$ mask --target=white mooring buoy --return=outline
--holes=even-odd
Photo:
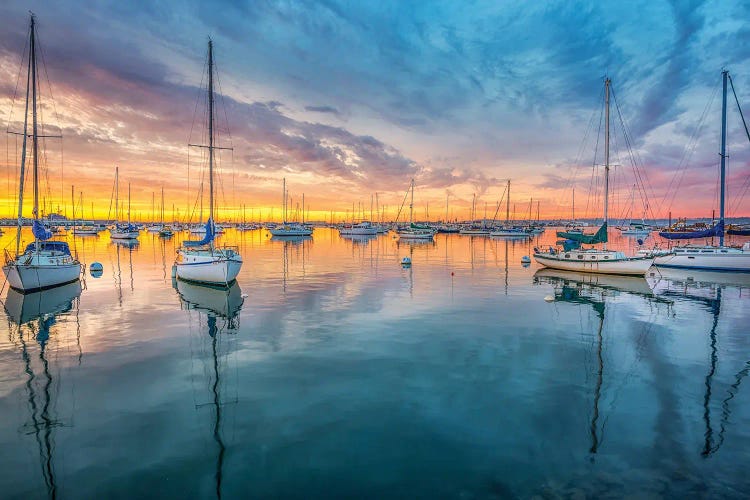
[[[402,258],[401,263],[404,266],[410,266],[412,263],[411,258],[407,256],[406,256]]]
[[[532,263],[531,262],[531,260],[529,256],[523,256],[521,259],[521,263],[526,264]]]
[[[555,300],[554,296],[550,295],[548,295],[544,297],[544,300],[547,302],[553,302]]]

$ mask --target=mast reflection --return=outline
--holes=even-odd
[[[718,426],[718,433],[715,433],[715,427],[712,423],[711,403],[713,396],[713,386],[719,363],[718,337],[717,330],[720,318],[723,295],[731,291],[738,291],[740,297],[744,290],[750,289],[750,276],[745,274],[709,272],[703,271],[666,269],[656,284],[662,295],[692,302],[711,314],[712,321],[708,336],[709,343],[708,368],[704,381],[703,418],[705,424],[704,441],[700,456],[707,458],[717,452],[724,443],[727,426],[731,414],[730,403],[737,394],[740,384],[750,371],[750,360],[735,374],[734,382],[727,390],[727,394],[721,403],[721,416]]]
[[[215,481],[215,491],[217,499],[221,497],[223,470],[226,448],[222,432],[223,405],[221,391],[221,377],[223,357],[220,353],[219,341],[222,333],[236,334],[239,327],[239,313],[244,302],[239,284],[235,281],[229,288],[223,287],[213,287],[195,284],[179,280],[173,280],[173,285],[177,291],[184,309],[198,311],[200,316],[206,317],[205,332],[210,337],[211,352],[210,361],[213,373],[209,384],[210,402],[196,405],[196,410],[207,406],[213,408],[212,438],[216,444],[217,450]]]
[[[60,383],[54,379],[48,358],[48,352],[52,331],[57,322],[59,316],[68,314],[75,306],[77,322],[78,299],[82,291],[80,281],[51,289],[24,295],[10,288],[4,305],[11,327],[11,335],[17,336],[17,344],[20,348],[26,381],[25,386],[31,422],[24,425],[27,435],[33,435],[37,445],[41,471],[49,498],[57,498],[54,458],[55,442],[53,430],[64,424],[54,413]],[[39,348],[37,360],[39,366],[35,368],[35,360],[32,354],[33,346],[28,340],[35,340]],[[77,342],[80,353],[80,340],[77,336]]]
[[[590,443],[589,451],[592,461],[598,452],[603,440],[603,426],[600,422],[601,415],[600,405],[605,377],[604,337],[603,332],[605,320],[606,305],[608,297],[623,293],[658,301],[647,281],[643,278],[570,272],[543,268],[535,273],[534,282],[538,284],[551,284],[554,288],[555,300],[571,303],[592,306],[598,320],[596,335],[596,376],[593,399],[591,418],[589,425]]]

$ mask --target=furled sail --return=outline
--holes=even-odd
[[[585,244],[590,244],[605,243],[608,241],[607,230],[607,223],[605,222],[594,235],[574,232],[557,232],[558,237]]]
[[[659,232],[659,235],[667,239],[687,239],[713,237],[721,237],[724,233],[724,221],[720,220],[716,225],[707,229],[695,231],[663,231]]]
[[[205,235],[203,239],[199,241],[184,241],[183,245],[187,247],[194,247],[206,245],[212,242],[214,238],[214,232],[213,221],[209,218],[206,224],[205,229]]]
[[[38,220],[34,220],[32,224],[32,232],[34,236],[37,240],[44,241],[50,239],[52,236],[52,232],[44,227],[44,225]]]

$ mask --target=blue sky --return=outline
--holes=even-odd
[[[750,4],[739,2],[660,1],[608,2],[382,2],[291,1],[285,2],[96,2],[82,7],[76,2],[10,2],[0,5],[4,31],[0,34],[0,115],[6,123],[27,31],[29,8],[38,15],[40,36],[65,139],[65,166],[93,189],[108,191],[114,162],[130,175],[140,197],[149,201],[154,170],[171,172],[163,178],[169,196],[184,201],[187,147],[209,36],[214,40],[224,106],[221,126],[230,130],[235,151],[223,174],[225,204],[266,206],[278,202],[281,177],[286,176],[294,193],[305,192],[315,209],[342,210],[378,191],[385,203],[398,204],[412,176],[416,176],[421,202],[443,207],[447,191],[452,195],[455,210],[467,209],[474,192],[493,206],[503,193],[503,178],[513,178],[513,200],[527,205],[530,196],[543,201],[543,212],[555,212],[570,203],[571,172],[577,172],[577,192],[589,189],[595,140],[582,144],[591,121],[597,121],[604,75],[612,78],[618,102],[652,189],[650,204],[663,217],[668,207],[688,215],[708,215],[715,204],[719,98],[715,98],[691,157],[683,169],[681,161],[724,67],[731,70],[741,103],[750,98]],[[750,148],[735,111],[730,120],[730,205],[736,204],[750,171]],[[617,200],[623,207],[633,181],[622,139],[618,144]],[[680,182],[679,197],[666,188]]]

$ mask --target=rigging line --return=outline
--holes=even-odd
[[[590,136],[593,129],[596,116],[598,111],[601,119],[602,108],[597,106],[593,106],[587,127],[577,152],[574,164],[574,168],[572,169],[566,182],[563,191],[567,192],[574,187],[578,174],[581,169],[581,159],[583,156]],[[594,103],[599,103],[602,99],[604,89],[602,88]],[[555,202],[559,208],[562,204],[562,194],[556,198]]]
[[[750,140],[750,133],[741,108],[733,83],[732,77],[727,72],[727,74],[737,106],[746,134],[749,142]]]
[[[700,118],[697,127],[695,128],[691,137],[687,144],[682,157],[666,191],[665,199],[660,203],[659,210],[661,212],[662,204],[671,194],[671,199],[667,205],[667,209],[671,210],[675,199],[687,172],[687,166],[694,153],[697,148],[699,138],[706,120],[721,85],[715,85],[714,90],[706,105]],[[677,181],[677,185],[673,187],[675,181]]]
[[[594,157],[591,166],[591,175],[587,197],[586,206],[584,210],[584,218],[588,218],[592,194],[596,188],[598,190],[598,179],[595,175],[596,167],[596,161],[598,153],[601,133],[602,125],[604,118],[604,100],[601,98],[600,111],[600,116],[596,139],[594,151]]]
[[[612,91],[616,109],[631,164],[633,168],[638,188],[645,205],[645,212],[648,213],[650,208],[649,195],[649,190],[653,196],[653,189],[650,184],[644,167],[637,150],[634,147],[634,142],[623,117],[619,103],[613,89]],[[653,212],[650,217],[655,218]]]
[[[35,44],[38,46],[42,61],[42,66],[47,83],[50,99],[57,124],[61,137],[62,135],[62,126],[59,114],[56,107],[56,102],[53,95],[52,88],[48,74],[45,57],[45,53],[44,48],[40,41],[38,33],[35,38]],[[63,203],[64,197],[64,166],[62,162],[62,140],[61,143],[61,203]]]
[[[740,193],[734,205],[732,206],[731,211],[732,214],[739,212],[741,208],[744,198],[747,193],[750,186],[750,176],[746,176],[743,185],[739,191]]]

